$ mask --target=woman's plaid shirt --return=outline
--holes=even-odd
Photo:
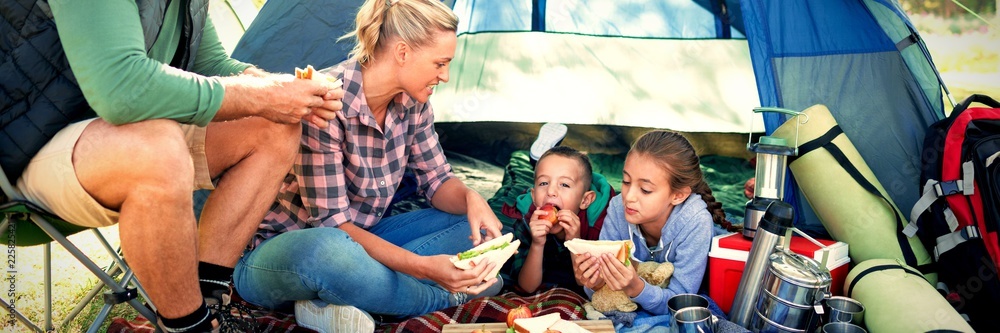
[[[385,130],[381,129],[368,106],[362,88],[362,75],[358,61],[348,60],[340,64],[322,71],[343,80],[345,93],[343,100],[344,107],[330,123],[329,128],[322,129],[307,121],[303,121],[303,133],[299,155],[290,173],[286,177],[275,202],[260,225],[252,246],[283,232],[314,227],[336,227],[343,223],[351,222],[368,230],[377,223],[388,206],[407,168],[414,170],[421,191],[430,200],[440,185],[454,176],[451,167],[447,162],[433,126],[433,112],[429,103],[421,103],[402,92],[389,104],[385,124]]]

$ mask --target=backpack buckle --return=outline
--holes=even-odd
[[[934,185],[935,191],[938,197],[956,194],[963,192],[963,180],[953,180],[951,181],[945,181],[939,182]]]

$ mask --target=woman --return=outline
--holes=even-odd
[[[467,271],[456,269],[448,257],[499,235],[501,225],[483,197],[453,176],[433,128],[433,112],[428,100],[436,84],[448,81],[448,69],[456,47],[457,16],[438,0],[367,0],[356,17],[356,30],[343,38],[356,37],[358,42],[347,61],[322,72],[344,80],[344,107],[325,129],[304,122],[300,155],[291,173],[287,176],[274,206],[261,224],[249,251],[241,260],[234,275],[236,289],[246,301],[272,309],[296,301],[296,315],[300,325],[324,331],[372,331],[375,325],[365,312],[396,316],[413,316],[464,303],[470,297],[495,295],[501,287],[495,276],[486,276],[498,263],[488,263]],[[382,217],[406,169],[414,170],[421,190],[434,208],[387,217]]]

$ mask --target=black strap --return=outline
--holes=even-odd
[[[854,298],[852,294],[854,288],[859,281],[865,276],[872,273],[885,270],[896,269],[900,269],[907,273],[912,274],[918,276],[926,281],[926,279],[923,275],[918,272],[913,271],[902,266],[897,264],[888,264],[884,265],[878,265],[870,267],[859,273],[851,282],[848,289],[846,296]]]
[[[917,44],[919,40],[918,36],[915,32],[905,37],[900,41],[896,43],[896,47],[898,51],[902,51],[906,48],[913,45]]]
[[[892,212],[896,220],[897,228],[896,237],[907,265],[914,267],[919,266],[914,253],[908,242],[908,238],[902,232],[904,226],[903,219],[891,203],[870,181],[866,179],[833,141],[833,140],[844,132],[839,125],[834,125],[823,135],[813,140],[807,142],[799,146],[799,156],[803,156],[821,147],[828,151],[832,156],[857,183],[870,193],[882,199]]]
[[[841,134],[843,134],[843,132],[839,125],[835,125],[824,134],[815,139],[802,144],[798,148],[798,156],[793,156],[789,157],[789,165],[796,160],[799,156],[803,156],[814,150],[821,148],[824,145],[831,142],[835,138]]]
[[[912,249],[909,244],[908,239],[902,232],[904,227],[903,220],[898,211],[894,208],[892,204],[871,182],[867,180],[834,143],[830,142],[823,146],[845,170],[851,175],[854,180],[866,190],[872,194],[877,196],[883,200],[892,212],[897,224],[897,228],[896,237],[905,260],[908,266],[916,267],[918,264]]]

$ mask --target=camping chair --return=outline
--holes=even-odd
[[[36,325],[29,320],[18,310],[7,303],[8,298],[0,299],[0,305],[31,330],[38,332],[48,332],[56,330],[52,322],[51,244],[54,239],[97,277],[100,281],[63,320],[58,327],[62,327],[74,319],[90,302],[105,285],[111,290],[103,294],[104,306],[86,332],[96,332],[110,313],[112,306],[126,302],[152,323],[156,328],[156,318],[154,309],[139,302],[136,297],[139,293],[148,300],[148,297],[121,255],[121,249],[114,250],[98,229],[92,229],[71,224],[27,201],[12,185],[0,167],[0,185],[7,200],[0,198],[0,211],[2,218],[0,225],[3,238],[9,245],[21,246],[44,245],[44,255],[44,322]],[[71,242],[65,237],[89,229],[91,229],[114,260],[105,270],[98,266]]]

